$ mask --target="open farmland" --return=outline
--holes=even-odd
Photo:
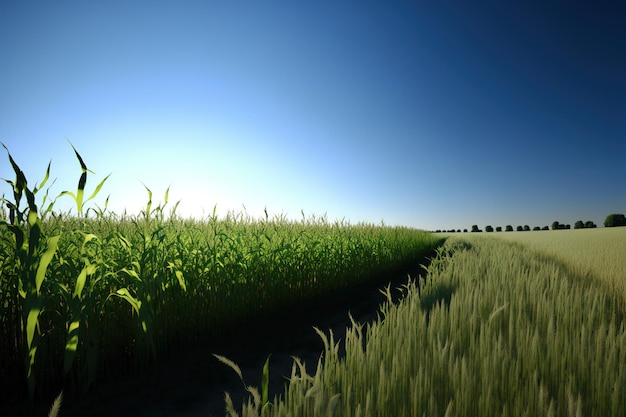
[[[83,169],[76,192],[62,195],[76,200],[77,216],[55,215],[37,193],[43,189],[49,175],[34,188],[15,162],[10,159],[17,178],[10,182],[13,199],[4,198],[0,232],[0,397],[9,412],[17,412],[23,403],[49,403],[62,389],[67,400],[98,388],[99,381],[141,372],[165,357],[184,354],[185,349],[200,342],[206,343],[251,317],[262,320],[291,307],[418,265],[442,240],[425,232],[406,228],[330,222],[324,217],[289,221],[280,216],[255,219],[241,213],[219,218],[215,215],[199,221],[178,218],[174,211],[166,215],[167,192],[162,205],[152,206],[152,195],[140,216],[119,216],[94,210],[89,217],[83,204],[97,194],[104,181],[97,186],[91,197],[84,199],[88,168],[76,152]]]
[[[568,230],[559,230],[546,232],[516,233],[496,233],[490,236],[502,238],[523,244],[536,251],[539,256],[549,256],[561,260],[563,264],[574,276],[594,280],[597,285],[606,285],[609,292],[616,293],[623,301],[626,310],[626,227],[613,227],[609,228],[599,228]]]
[[[318,366],[295,361],[289,387],[284,395],[264,407],[253,396],[240,412],[246,416],[294,416],[431,416],[623,416],[626,403],[626,332],[624,328],[625,311],[604,286],[574,275],[559,259],[537,255],[534,249],[489,237],[450,237],[430,266],[426,282],[410,282],[403,290],[406,296],[397,304],[386,304],[382,310],[382,319],[365,327],[355,322],[346,335],[344,357],[338,354],[341,342],[320,331],[326,348]],[[609,262],[622,264],[623,256]],[[234,407],[229,405],[231,416],[236,415]]]
[[[85,211],[84,203],[96,195],[104,182],[85,201],[86,167],[77,152],[83,171],[76,192],[61,195],[75,200],[77,215],[55,215],[40,193],[48,178],[32,188],[14,161],[13,199],[4,198],[0,232],[0,390],[2,415],[42,415],[62,389],[65,408],[80,416],[72,402],[82,395],[98,391],[105,381],[121,381],[130,375],[139,375],[168,358],[185,356],[194,346],[203,345],[203,361],[216,363],[247,380],[251,377],[225,356],[210,356],[215,340],[253,319],[274,326],[302,305],[312,314],[321,313],[330,297],[366,284],[382,285],[399,272],[435,256],[422,277],[416,274],[398,289],[403,297],[391,303],[397,288],[385,288],[389,302],[381,306],[379,319],[363,324],[353,319],[341,340],[325,328],[315,329],[324,347],[319,362],[295,359],[285,391],[268,391],[271,363],[256,373],[262,375],[260,388],[246,386],[251,398],[240,407],[226,397],[226,414],[250,416],[409,416],[432,415],[461,416],[623,416],[626,403],[626,299],[623,290],[624,229],[498,234],[518,242],[482,235],[452,236],[443,245],[440,236],[412,229],[328,221],[325,217],[288,220],[280,216],[253,219],[244,212],[195,220],[178,218],[174,209],[167,214],[167,192],[162,203],[153,207],[151,193],[140,216],[120,216],[100,210]]]

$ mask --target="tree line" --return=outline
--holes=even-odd
[[[604,227],[613,227],[626,226],[626,216],[623,214],[609,214],[604,221]],[[585,222],[579,220],[574,223],[574,229],[596,228],[597,226],[593,221],[589,220]],[[518,225],[515,230],[518,231],[529,231],[550,230],[550,226],[534,226],[532,229],[527,225],[522,226]],[[551,230],[564,230],[571,229],[571,224],[562,224],[558,221],[554,221],[551,226]],[[502,232],[502,226],[492,227],[491,225],[487,225],[484,230],[487,232]],[[445,232],[452,233],[456,232],[460,233],[462,229],[452,229],[446,230],[439,229],[434,232]],[[473,225],[470,231],[473,232],[484,232],[477,225]],[[512,225],[507,225],[504,230],[508,232],[514,230]],[[463,232],[468,232],[468,229],[463,229]]]

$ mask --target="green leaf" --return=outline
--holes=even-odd
[[[94,191],[89,197],[85,202],[89,201],[96,197],[97,194],[99,193],[105,182],[110,176],[112,174],[109,174],[100,182]],[[108,197],[107,199],[107,205],[108,203]]]
[[[177,201],[171,211],[171,216],[173,219],[180,203],[181,203],[180,199],[179,201]]]
[[[29,257],[33,257],[37,254],[39,246],[39,241],[41,234],[40,225],[36,221],[30,228],[29,232],[28,247],[28,253]],[[36,259],[30,259],[30,265],[34,266]]]
[[[37,212],[37,204],[35,204],[35,195],[26,185],[26,183],[24,183],[24,192],[26,195],[26,200],[28,203],[28,210]]]
[[[88,201],[100,190],[97,188],[93,195],[88,200],[84,201],[84,190],[86,185],[88,172],[94,174],[93,171],[89,170],[83,160],[81,156],[71,142],[68,140],[73,149],[78,160],[81,166],[82,173],[79,180],[77,192],[75,195],[71,194],[68,191],[67,193],[74,196],[74,199],[76,203],[78,214],[81,215],[83,210],[83,206],[84,202]],[[104,179],[99,186],[100,187],[104,183]]]
[[[76,196],[73,192],[69,191],[63,191],[58,195],[57,199],[58,198],[65,195],[69,195],[75,202],[77,201],[77,197]]]
[[[174,272],[178,280],[178,282],[181,288],[186,292],[186,286],[183,275],[182,271],[178,270]]]
[[[47,168],[46,173],[44,178],[40,184],[34,188],[33,193],[37,193],[38,191],[44,187],[48,180],[50,175],[51,161],[50,161]]]
[[[86,172],[83,172],[80,177],[77,191],[76,196],[76,202],[78,214],[82,214],[83,203],[84,195],[84,189],[86,184],[87,174]]]
[[[84,162],[82,158],[72,143],[68,141],[70,144],[76,155],[77,159],[78,159],[81,166],[83,172],[86,172],[87,170],[86,164]]]
[[[140,279],[138,272],[134,270],[130,270],[126,268],[124,268],[119,272],[123,272],[125,273],[129,276],[139,281],[141,281],[141,277]]]
[[[47,239],[47,243],[48,245],[46,250],[41,256],[37,270],[36,277],[36,289],[38,294],[42,284],[48,267],[57,249],[60,235]]]
[[[27,296],[26,307],[28,311],[27,318],[26,326],[27,338],[27,344],[30,349],[33,344],[34,337],[37,325],[38,325],[38,318],[41,310],[39,300],[32,300],[32,295]]]
[[[73,298],[77,298],[80,299],[82,295],[82,292],[86,283],[86,279],[88,274],[88,269],[90,265],[89,266],[85,266],[81,271],[81,272],[77,278],[75,288],[73,294]]]
[[[37,209],[36,206],[29,209],[28,220],[28,222],[29,226],[33,226],[37,223],[38,217]]]
[[[94,234],[85,234],[83,242],[81,248],[81,252],[80,250],[81,255],[84,254],[86,245],[89,242],[94,239],[97,239],[97,236]]]
[[[150,212],[152,203],[152,192],[146,185],[142,183],[147,191],[148,193],[148,203],[146,204],[145,213],[146,218],[148,218],[150,216]]]
[[[131,295],[128,289],[126,288],[121,288],[123,289],[119,289],[112,295],[116,295],[121,298],[127,301],[135,311],[138,315],[141,304],[141,302]]]
[[[68,373],[72,366],[75,357],[79,339],[80,322],[78,320],[74,320],[69,324],[67,343],[66,343],[64,359],[64,369],[63,371],[64,375]]]
[[[16,163],[12,157],[7,147],[2,142],[2,146],[3,146],[7,152],[9,160],[16,175],[16,182],[13,188],[14,190],[14,196],[17,204],[21,200],[21,196],[24,189],[27,183],[26,178],[23,172]]]

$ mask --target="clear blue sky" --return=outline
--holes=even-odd
[[[148,200],[141,181],[153,190],[158,201],[170,185],[170,201],[181,200],[179,214],[200,217],[217,206],[219,213],[246,208],[251,216],[282,214],[299,219],[300,211],[340,219],[431,229],[513,224],[543,225],[592,220],[600,225],[608,213],[626,213],[626,7],[623,2],[436,2],[363,1],[293,2],[34,1],[0,4],[0,136],[32,184],[41,179],[50,160],[56,182],[51,193],[75,189],[81,171],[67,139],[74,144],[95,176],[88,177],[87,193],[107,174],[112,173],[96,203],[101,205],[110,193],[110,210],[137,213]],[[0,178],[14,178],[6,156],[0,156]],[[60,198],[58,207],[70,208],[69,198]]]

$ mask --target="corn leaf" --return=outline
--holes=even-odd
[[[181,288],[186,292],[187,290],[185,282],[182,271],[178,270],[174,272],[178,280],[178,282]]]
[[[34,188],[33,193],[35,193],[44,187],[48,180],[50,175],[51,161],[50,161],[47,168],[44,178],[40,184]]]
[[[109,174],[99,183],[93,192],[85,201],[86,202],[91,200],[96,197],[97,194],[99,193],[105,182],[110,176],[112,174]],[[107,205],[108,203],[108,197],[107,199]]]
[[[115,291],[117,292],[112,295],[116,295],[121,298],[127,301],[135,311],[138,315],[141,304],[141,301],[132,296],[127,288],[122,288]]]
[[[66,346],[65,345],[64,365],[63,374],[66,375],[70,371],[75,357],[79,339],[80,322],[77,320],[75,320],[70,323],[68,331]]]
[[[33,302],[31,296],[27,296],[26,308],[28,309],[26,326],[27,338],[27,342],[29,349],[33,344],[36,329],[38,324],[38,318],[41,310],[39,302]]]
[[[47,239],[48,246],[45,252],[41,256],[37,270],[36,277],[36,288],[38,294],[42,284],[48,267],[57,249],[60,235]]]
[[[74,298],[82,299],[82,292],[86,283],[86,279],[88,275],[92,275],[96,271],[97,267],[96,265],[86,265],[81,271],[76,281],[76,286],[73,295]]]

